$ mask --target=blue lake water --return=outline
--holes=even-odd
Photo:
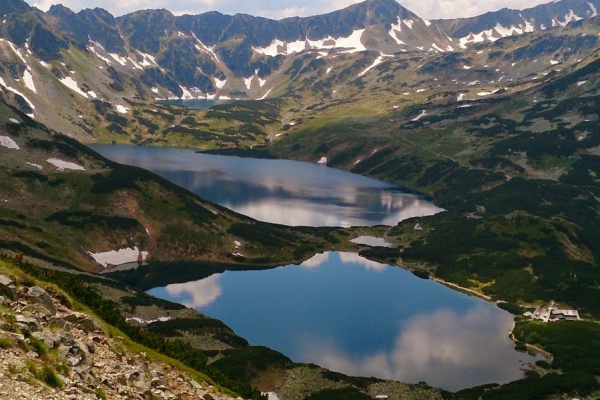
[[[524,363],[535,361],[534,357],[515,351],[508,334],[514,323],[511,315],[492,304],[450,289],[433,281],[420,279],[405,270],[366,260],[353,253],[332,253],[317,255],[300,265],[291,265],[264,271],[226,272],[197,281],[183,282],[149,290],[155,296],[184,304],[223,321],[254,345],[263,345],[280,351],[295,361],[314,363],[333,370],[351,375],[372,376],[408,382],[424,381],[431,385],[453,390],[494,382],[503,383],[522,377]],[[91,147],[111,160],[149,169],[209,200],[256,219],[289,225],[332,226],[395,224],[403,219],[437,213],[440,208],[391,184],[314,164],[279,160],[256,160],[200,154],[190,150],[150,147],[96,145]],[[359,241],[374,245],[389,245],[377,238],[363,237]]]
[[[514,351],[514,344],[508,336],[513,324],[513,317],[495,305],[450,289],[433,281],[421,279],[402,269],[366,260],[353,253],[330,252],[318,255],[300,265],[292,265],[264,271],[230,272],[213,275],[203,280],[171,285],[150,290],[151,295],[186,305],[225,322],[237,333],[254,345],[264,345],[282,352],[294,361],[312,363],[349,375],[370,376],[415,383],[421,381],[450,391],[492,382],[506,382],[523,377],[522,368],[526,362],[535,362],[535,357]]]
[[[442,210],[436,205],[417,196],[407,193],[395,185],[317,164],[286,160],[264,160],[201,154],[186,149],[134,146],[104,145],[89,146],[111,160],[125,164],[138,166],[154,172],[175,183],[192,191],[201,197],[258,220],[292,226],[351,226],[394,225],[407,218],[434,214]]]

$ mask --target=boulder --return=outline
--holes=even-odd
[[[86,332],[101,332],[102,328],[92,319],[86,315],[78,312],[74,312],[63,317],[65,320],[72,323],[77,324],[80,328]]]
[[[18,293],[15,285],[13,281],[4,275],[0,275],[0,295],[4,296],[14,301],[18,299]]]
[[[53,317],[49,322],[51,327],[54,327],[60,329],[66,330],[70,330],[70,325],[67,321],[63,319],[58,317]]]
[[[27,329],[25,329],[27,333],[31,332],[35,332],[39,331],[41,326],[39,320],[35,318],[31,317],[27,317],[19,314],[15,318],[17,326]]]
[[[46,346],[47,348],[51,349],[61,342],[61,337],[60,335],[48,330],[44,330],[44,331],[35,332],[31,335],[43,342]]]
[[[42,288],[38,286],[32,286],[27,292],[27,297],[31,302],[36,303],[41,305],[52,315],[56,315],[56,310],[53,304],[52,299],[48,293]]]

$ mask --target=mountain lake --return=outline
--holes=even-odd
[[[453,391],[481,384],[506,382],[523,377],[528,364],[540,358],[516,351],[508,335],[513,326],[513,316],[490,302],[455,291],[432,280],[424,280],[403,269],[367,260],[354,253],[331,252],[317,255],[299,265],[292,265],[261,271],[228,271],[196,281],[184,282],[151,289],[149,293],[157,297],[180,303],[223,321],[253,345],[263,345],[279,351],[297,362],[314,363],[331,370],[351,375],[376,377],[414,383],[424,381],[430,385]],[[92,148],[111,160],[148,169],[196,193],[204,198],[256,219],[283,224],[308,226],[393,225],[406,218],[429,215],[442,211],[439,207],[394,185],[316,164],[279,160],[261,160],[198,154],[191,150],[135,146],[96,145]]]
[[[395,185],[317,164],[286,160],[270,160],[220,156],[196,153],[192,150],[157,147],[107,145],[93,145],[89,146],[104,156],[119,163],[138,166],[151,171],[195,193],[202,198],[258,220],[292,226],[353,226],[394,225],[407,218],[434,214],[443,210],[432,203],[409,193]]]

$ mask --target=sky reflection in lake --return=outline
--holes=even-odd
[[[516,352],[507,335],[513,324],[512,316],[494,305],[452,290],[432,281],[419,279],[407,271],[367,260],[353,253],[331,252],[317,255],[300,265],[294,265],[264,271],[226,272],[203,280],[153,289],[150,294],[187,305],[223,321],[253,344],[268,346],[284,353],[295,361],[315,363],[332,370],[352,375],[373,376],[409,382],[425,381],[429,384],[452,390],[493,382],[505,382],[522,377],[522,363],[536,360],[529,355]]]
[[[394,225],[401,220],[417,216],[429,215],[442,211],[436,205],[415,196],[404,193],[398,186],[320,165],[286,160],[260,160],[199,154],[189,150],[180,149],[134,146],[111,146],[93,145],[92,148],[111,160],[148,169],[196,193],[201,197],[258,220],[294,226],[300,225],[313,226]]]

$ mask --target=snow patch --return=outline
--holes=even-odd
[[[133,249],[129,248],[121,249],[116,251],[112,251],[100,253],[94,253],[88,252],[89,255],[99,264],[106,268],[109,265],[119,265],[128,263],[137,262],[141,258],[142,262],[147,259],[149,253],[145,251],[140,251],[136,245]]]
[[[263,100],[267,98],[270,93],[271,93],[272,89],[269,89],[262,97],[257,100]]]
[[[460,93],[457,98],[458,103],[459,102],[463,100],[465,96],[465,93]]]
[[[253,47],[253,50],[258,53],[272,57],[279,55],[288,55],[301,52],[305,50],[327,50],[335,48],[344,48],[348,49],[343,53],[350,53],[366,51],[365,47],[360,41],[365,29],[361,29],[353,32],[350,36],[346,37],[334,38],[330,36],[320,40],[312,40],[308,39],[291,42],[284,42],[278,39],[273,40],[269,46],[261,48]]]
[[[186,99],[191,99],[195,98],[193,96],[188,89],[180,85],[181,86],[179,86],[182,91],[182,95],[181,98]]]
[[[118,113],[125,114],[127,114],[129,110],[130,109],[122,105],[116,105],[116,109]]]
[[[138,54],[142,56],[143,60],[140,64],[144,67],[154,66],[158,66],[154,57],[151,55],[141,52],[138,49]]]
[[[26,69],[23,76],[23,81],[26,87],[33,92],[37,94],[37,90],[34,83],[32,74],[31,73],[28,68]]]
[[[105,63],[109,65],[112,64],[112,61],[106,57],[105,57],[97,52],[94,46],[88,46],[87,49],[93,53],[95,55],[101,60],[105,62]],[[103,49],[102,46],[97,43],[93,42],[91,42],[95,44],[94,45],[98,46]]]
[[[432,42],[432,47],[436,50],[440,52],[445,52],[445,50],[439,47],[437,44],[433,43]]]
[[[316,163],[321,164],[327,164],[328,160],[326,157],[323,157]]]
[[[74,163],[69,162],[54,158],[52,158],[45,161],[55,166],[60,171],[62,171],[66,169],[73,170],[79,170],[84,172],[85,168],[81,166]]]
[[[560,63],[559,62],[554,60],[550,60],[550,64],[552,65],[556,65]]]
[[[218,89],[222,89],[225,85],[227,81],[227,79],[223,80],[219,80],[218,78],[215,78],[215,84]]]
[[[64,85],[75,92],[86,98],[88,98],[88,94],[82,91],[78,86],[77,82],[70,77],[65,78],[58,80]]]
[[[16,142],[11,138],[7,136],[0,136],[0,146],[10,149],[20,150],[20,148]]]
[[[39,170],[43,170],[43,167],[37,164],[29,162],[26,162],[26,164],[34,167],[38,169]]]
[[[145,320],[136,317],[126,318],[126,322],[128,322],[132,321],[144,325],[150,324],[156,322],[166,322],[171,320],[171,317],[167,316],[168,317],[160,317],[156,319],[150,320]]]
[[[31,109],[35,109],[35,107],[31,101],[22,93],[16,89],[13,88],[7,85],[2,77],[0,77],[0,85],[1,85],[7,90],[22,97],[28,104]],[[33,118],[33,114],[28,115]]]
[[[582,20],[582,18],[576,15],[573,11],[574,10],[569,10],[569,13],[565,15],[564,20],[564,22],[558,21],[557,20],[557,25],[559,25],[563,27],[570,23],[571,22]],[[553,27],[555,22],[553,19]]]
[[[116,61],[123,66],[126,66],[127,64],[127,58],[123,57],[115,53],[109,53],[110,56]]]
[[[470,66],[464,65],[463,64],[463,69],[465,70],[469,70],[472,68]]]
[[[410,120],[413,122],[416,122],[423,118],[423,117],[427,115],[426,110],[421,110],[421,113],[417,116]]]
[[[20,58],[23,63],[27,65],[27,62],[21,53],[19,49],[16,45],[9,41],[8,40],[0,39],[2,42],[6,41],[11,48],[14,53]]]
[[[363,76],[372,69],[383,62],[383,56],[379,56],[373,63],[373,64],[368,67],[359,74],[358,77],[362,77]]]
[[[405,45],[405,41],[404,43],[399,37],[397,33],[402,31],[402,21],[400,17],[399,15],[396,24],[392,24],[389,32],[388,32],[391,37],[395,40],[397,44],[401,45]]]
[[[249,78],[244,78],[244,82],[247,89],[250,90],[251,88],[251,84],[254,78],[254,76],[250,76]]]
[[[586,84],[588,82],[586,81],[579,81],[578,83],[577,81],[577,86],[580,87]]]

